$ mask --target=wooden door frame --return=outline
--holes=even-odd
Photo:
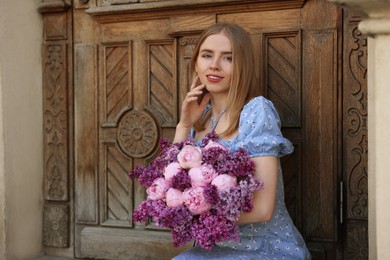
[[[73,35],[72,20],[73,11],[71,1],[67,0],[58,0],[54,1],[44,0],[37,9],[43,15],[43,45],[42,49],[43,63],[43,113],[44,123],[43,127],[44,143],[44,218],[43,243],[47,250],[56,253],[74,254],[74,161],[73,82]],[[343,193],[339,195],[345,203],[342,205],[343,235],[344,246],[343,253],[344,258],[366,259],[368,250],[368,237],[367,222],[368,216],[367,203],[367,184],[362,183],[367,176],[367,131],[366,122],[368,117],[366,105],[363,101],[366,99],[367,83],[366,73],[367,69],[367,46],[365,38],[358,32],[357,26],[361,18],[346,10],[344,18],[343,41],[343,59],[339,65],[343,70],[341,81],[342,91],[340,107],[344,124],[340,126],[342,153],[340,164],[343,182],[342,187]],[[75,1],[76,7],[83,7],[87,1]]]

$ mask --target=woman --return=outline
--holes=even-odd
[[[196,246],[173,259],[307,259],[311,258],[301,235],[294,225],[285,207],[283,185],[279,157],[293,152],[293,145],[281,135],[280,122],[278,114],[271,102],[263,97],[259,96],[250,37],[246,31],[237,25],[233,24],[215,24],[205,31],[200,37],[192,57],[191,64],[196,75],[190,90],[183,101],[180,121],[177,126],[174,142],[181,142],[190,136],[199,142],[207,133],[214,131],[218,134],[220,143],[226,147],[235,151],[241,148],[247,149],[256,166],[255,175],[264,182],[264,188],[255,192],[254,197],[254,209],[248,213],[242,213],[237,223],[240,227],[240,241],[228,241],[218,244],[210,252]]]

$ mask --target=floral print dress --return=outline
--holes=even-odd
[[[272,219],[267,222],[260,222],[253,224],[240,225],[239,237],[240,241],[227,241],[222,243],[218,243],[213,249],[209,251],[196,246],[173,258],[174,260],[209,259],[221,259],[228,260],[245,259],[252,260],[257,259],[264,260],[273,259],[277,260],[286,259],[312,259],[301,235],[294,225],[285,206],[283,182],[281,167],[279,161],[278,174],[278,182],[276,202],[274,213]],[[245,105],[241,113],[238,132],[237,136],[228,140],[219,140],[220,143],[233,151],[243,148],[249,152],[250,157],[267,156],[272,156],[281,157],[293,152],[293,146],[291,142],[283,137],[280,128],[281,125],[279,116],[272,102],[261,96],[253,99]]]

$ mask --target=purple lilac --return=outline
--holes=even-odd
[[[210,184],[206,186],[204,190],[204,196],[207,202],[211,203],[212,205],[216,205],[219,201],[219,196],[217,188],[215,185]]]
[[[172,178],[172,188],[178,189],[179,190],[183,192],[185,190],[191,187],[191,179],[188,174],[186,170],[183,170],[178,173]]]
[[[188,223],[188,224],[184,226],[176,227],[173,229],[171,231],[174,246],[176,246],[176,247],[184,245],[193,239],[191,232],[191,224],[193,223]]]
[[[229,152],[228,150],[223,150],[222,148],[214,147],[202,152],[203,158],[202,156],[203,163],[212,165],[217,171],[219,174],[224,173],[219,169],[223,169],[224,166],[223,166],[226,162],[226,157],[228,156]]]
[[[231,221],[237,221],[240,215],[241,201],[240,191],[238,189],[234,188],[230,188],[229,190],[223,191],[219,193],[220,198],[220,202],[217,205],[216,209],[219,216],[223,216],[227,219]]]
[[[154,180],[158,178],[163,177],[164,168],[167,166],[168,162],[161,156],[155,159],[148,167],[144,166],[137,166],[130,172],[129,177],[132,178],[138,178],[141,185],[145,187],[147,187],[151,186]]]
[[[207,250],[211,250],[214,246],[215,242],[221,242],[225,240],[238,240],[238,226],[234,222],[230,221],[223,217],[210,214],[206,213],[207,214],[201,214],[198,219],[196,219],[191,227],[191,233],[193,237],[201,247]]]
[[[189,210],[184,205],[172,208],[167,207],[162,211],[161,211],[157,219],[156,220],[158,225],[164,227],[166,227],[172,229],[178,228],[185,225],[190,222],[191,222],[193,217]]]
[[[206,135],[202,140],[201,143],[202,143],[201,146],[202,147],[206,146],[209,142],[210,141],[212,141],[217,142],[218,138],[219,138],[215,131],[213,131],[207,134]]]
[[[146,221],[148,218],[153,217],[158,217],[160,212],[167,208],[167,207],[164,201],[160,200],[144,200],[134,212],[133,214],[133,218],[135,222],[139,222]]]
[[[245,212],[250,212],[253,208],[253,193],[257,190],[259,190],[263,188],[263,182],[259,180],[252,175],[248,175],[244,180],[239,181],[237,189],[241,194],[241,210]]]
[[[225,163],[222,165],[220,170],[223,172],[233,175],[237,177],[243,177],[253,173],[255,169],[255,166],[253,161],[248,157],[247,152],[243,149],[239,149],[238,151],[232,154],[229,154],[226,158]]]

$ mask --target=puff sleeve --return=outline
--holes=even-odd
[[[288,139],[284,138],[280,130],[281,124],[279,116],[272,102],[263,97],[256,97],[249,102],[243,109],[240,116],[238,139],[237,141],[238,148],[242,148],[246,149],[251,157],[264,156],[273,156],[280,157],[292,153],[294,149],[293,145]]]

